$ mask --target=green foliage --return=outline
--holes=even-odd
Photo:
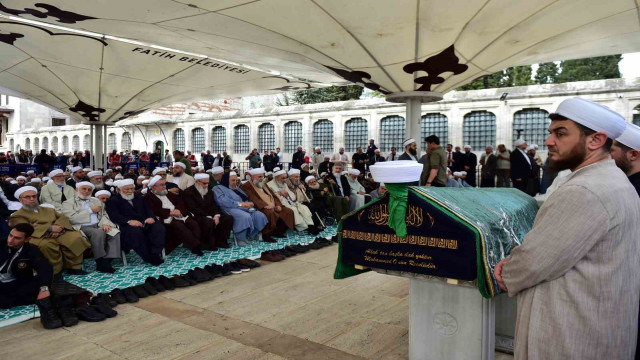
[[[309,104],[331,102],[337,101],[356,100],[360,98],[363,91],[363,87],[356,85],[350,85],[346,86],[332,86],[324,88],[297,91],[290,94],[286,93],[276,99],[276,106],[286,106],[300,104]]]
[[[583,81],[603,79],[620,78],[621,76],[618,65],[622,57],[621,55],[613,55],[609,56],[605,56],[583,59],[569,60],[560,62],[562,70],[558,77],[558,82]]]
[[[553,62],[547,63],[540,63],[535,76],[535,80],[537,84],[550,84],[558,82],[559,68],[557,64]]]

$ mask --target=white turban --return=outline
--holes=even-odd
[[[174,164],[174,168],[176,166],[182,167],[180,168],[186,169],[186,165],[184,163],[180,162],[175,162]]]
[[[110,198],[111,194],[109,191],[105,190],[101,190],[95,193],[95,197],[96,197],[104,195],[108,195]]]
[[[224,168],[219,166],[218,167],[214,167],[212,170],[212,174],[216,175],[217,174],[223,173],[224,172]]]
[[[387,186],[383,183],[385,182],[382,182],[378,185],[381,187],[385,187]]]
[[[471,149],[473,148],[469,145],[465,145],[464,148],[466,149],[469,148],[467,149]]]
[[[123,178],[124,177],[120,174],[119,174],[115,176],[115,179],[118,180],[122,180]]]
[[[273,170],[274,173],[279,171],[282,170],[278,167],[275,167]]]
[[[348,173],[346,170],[344,171],[343,172],[342,170],[341,175],[347,175]]]
[[[209,175],[207,174],[199,173],[194,176],[194,178],[196,181],[205,179],[209,179]]]
[[[621,136],[616,139],[616,140],[624,145],[636,150],[640,151],[640,127],[631,123],[627,123],[627,127]]]
[[[166,168],[160,167],[153,169],[152,175],[157,175],[157,173],[161,172],[165,172],[166,174]]]
[[[535,149],[537,150],[539,147],[537,144],[532,144],[531,146]]]
[[[321,148],[319,147],[315,147],[315,150],[321,150]]]
[[[24,176],[18,176],[17,175],[16,180],[22,180],[26,181],[28,179]]]
[[[114,185],[114,181],[110,179],[106,181],[105,184],[109,186],[113,186]]]
[[[322,177],[323,177],[328,174],[327,173],[327,172],[323,172],[319,175]]]
[[[120,166],[116,166],[116,169],[122,169],[122,167]]]
[[[76,166],[71,169],[71,173],[74,173],[80,170],[83,170],[82,167],[78,166]]]
[[[269,171],[270,172],[266,172],[265,175],[265,176],[269,176],[273,175],[273,172]]]
[[[95,186],[91,183],[87,181],[82,181],[75,184],[76,189],[78,189],[82,186],[89,186],[93,188],[91,189],[95,189]]]
[[[142,195],[143,194],[147,194],[148,192],[148,188],[145,188],[141,190]]]
[[[350,175],[356,175],[356,176],[360,175],[360,171],[357,169],[350,169],[349,172]]]
[[[31,179],[31,181],[29,182],[34,183],[40,183],[41,181],[41,179],[36,177],[36,178]]]
[[[262,168],[255,168],[257,169],[253,169],[250,171],[249,172],[252,176],[261,174],[265,174],[265,170]]]
[[[87,174],[88,177],[91,178],[95,176],[103,176],[103,175],[102,171],[98,171],[100,170],[96,171],[92,171]]]
[[[278,176],[286,174],[286,171],[284,170],[280,170],[276,172],[275,171],[274,176]]]
[[[237,173],[232,171],[232,172],[229,173],[229,177],[233,176],[237,176]]]
[[[92,170],[89,168],[84,168],[83,171],[88,172]]]
[[[35,176],[35,171],[34,170],[30,170],[25,173],[28,175],[34,174]]]
[[[15,180],[11,180],[10,183],[11,184],[15,185],[16,183],[17,185],[17,181]]]
[[[64,173],[63,170],[59,169],[56,169],[54,170],[49,173],[49,177],[51,178],[53,177]]]
[[[134,183],[133,179],[122,179],[124,180],[120,180],[115,183],[114,183],[118,188],[122,188],[122,187],[130,185],[134,185]]]
[[[106,169],[105,171],[108,175],[108,173],[112,173],[114,171],[111,169]]]
[[[294,175],[298,175],[300,174],[300,170],[296,169],[293,169],[289,170],[289,176]]]
[[[459,172],[462,174],[460,175],[467,175],[467,173],[468,172],[464,171]]]
[[[526,143],[526,141],[524,139],[520,138],[515,141],[515,146],[517,147],[522,145]]]
[[[311,175],[307,176],[305,179],[305,183],[307,183],[314,179],[315,179],[315,177]]]
[[[457,177],[461,177],[462,175],[462,173],[460,172],[453,172],[453,175]]]
[[[50,180],[50,177],[43,177],[42,180],[43,181],[45,182]]]
[[[561,102],[557,108],[556,113],[580,124],[588,128],[597,132],[604,132],[610,138],[614,139],[620,137],[626,128],[626,121],[623,116],[604,106],[585,99],[576,97],[567,99]]]
[[[143,179],[143,180],[147,178],[143,175],[139,175],[141,176],[138,176],[137,180],[138,178],[138,180]]]
[[[162,180],[162,177],[158,175],[157,175],[150,179],[149,183],[149,187],[153,187],[157,182],[157,181]]]
[[[17,199],[19,199],[22,194],[27,191],[34,191],[37,195],[37,190],[35,187],[31,186],[23,186],[14,192],[14,197]]]
[[[534,149],[535,148],[531,145],[530,145],[526,147],[525,152],[527,152]]]
[[[142,183],[143,185],[148,184],[149,184],[150,181],[147,179],[145,180],[143,180]]]
[[[416,142],[416,140],[412,138],[410,139],[408,139],[404,141],[402,145],[404,146],[402,147],[405,147],[411,144]]]

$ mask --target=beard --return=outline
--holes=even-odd
[[[31,206],[26,204],[22,204],[22,208],[27,211],[33,212],[38,208],[38,204],[34,205],[36,206]]]
[[[91,197],[90,195],[88,196],[83,195],[78,193],[77,195],[80,199],[85,200],[89,199]]]
[[[66,184],[64,180],[60,181],[59,182],[54,180],[54,183],[58,186],[64,186]]]
[[[341,173],[335,173],[334,171],[333,176],[337,179],[339,179],[341,177]]]
[[[204,188],[197,186],[196,185],[196,189],[200,195],[204,197],[208,192],[209,191],[208,187],[204,187]]]
[[[157,192],[152,191],[155,195],[162,196],[166,196],[168,194],[168,190],[165,189]]]
[[[586,156],[586,148],[585,150],[586,142],[583,138],[580,143],[573,148],[565,155],[563,159],[555,160],[549,157],[549,162],[548,166],[551,171],[557,172],[568,169],[573,169],[580,165],[584,160]],[[557,154],[555,147],[549,147],[549,153]]]
[[[253,180],[255,181],[252,181],[254,186],[258,187],[256,188],[262,189],[264,187],[264,183],[261,181]]]
[[[632,163],[628,160],[626,156],[626,152],[623,152],[622,157],[619,159],[615,159],[615,160],[616,165],[626,174],[630,174],[629,173],[632,169]]]
[[[98,183],[93,184],[97,190],[104,190],[105,188],[105,184],[102,182]]]
[[[412,155],[416,156],[417,154],[417,150],[413,148],[409,148],[409,153]]]
[[[311,189],[318,190],[320,187],[320,185],[316,183],[315,185],[309,185],[307,186]]]
[[[123,199],[128,200],[133,200],[135,195],[132,193],[133,194],[128,194],[120,193],[120,195],[121,195]]]
[[[238,187],[237,183],[234,181],[235,182],[230,182],[229,187],[232,190],[236,190]]]

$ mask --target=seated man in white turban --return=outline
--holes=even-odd
[[[360,175],[360,171],[356,169],[351,169],[348,173],[348,181],[351,192],[349,200],[349,206],[350,212],[361,207],[365,204],[365,196],[366,192],[364,187],[358,180],[358,176]]]
[[[298,202],[296,194],[289,189],[285,181],[287,176],[285,170],[280,170],[274,174],[274,179],[267,184],[267,186],[271,192],[275,195],[283,206],[293,211],[295,227],[297,231],[302,231],[307,230],[311,225],[310,233],[317,234],[317,230],[312,226],[314,225],[311,213],[308,208],[300,202]],[[292,172],[299,175],[299,170],[292,168]]]
[[[94,197],[96,192],[104,190],[108,190],[106,185],[103,180],[103,175],[102,171],[96,170],[98,171],[91,171],[87,173],[87,175],[91,184],[94,185],[93,195]]]
[[[24,186],[27,182],[27,178],[24,176],[18,176],[16,177],[17,185],[20,187]]]
[[[67,186],[68,184],[71,188],[75,189],[75,185],[78,181],[79,182],[87,180],[85,178],[87,174],[81,166],[76,166],[71,169],[71,176],[70,178],[66,180]]]
[[[100,190],[95,193],[95,197],[99,200],[104,204],[108,201],[111,196],[112,195],[110,191],[106,190]]]
[[[445,187],[457,187],[455,188],[461,187],[457,180],[452,173],[450,168],[447,168],[447,181],[445,185]]]
[[[31,224],[35,229],[30,242],[37,246],[53,267],[54,274],[61,274],[64,267],[70,275],[83,275],[87,273],[82,270],[83,252],[91,246],[83,237],[81,233],[74,230],[67,217],[53,209],[38,205],[37,190],[29,186],[25,186],[16,191],[15,196],[22,204],[22,208],[11,215],[8,222],[10,227],[22,223]]]
[[[50,175],[51,180],[47,185],[43,186],[40,192],[40,203],[45,204],[50,204],[54,206],[55,210],[60,211],[63,202],[74,197],[75,195],[75,190],[65,183],[65,177],[63,171],[59,169],[57,169],[50,172],[49,177]]]
[[[168,175],[166,181],[176,184],[181,191],[182,191],[191,186],[195,184],[195,180],[192,176],[185,173],[186,165],[181,162],[174,162],[173,173],[172,175]]]
[[[220,184],[222,177],[224,173],[224,169],[222,166],[212,167],[210,174],[211,174],[209,186],[211,189],[216,186]]]
[[[370,194],[372,198],[372,199],[376,199],[384,197],[387,193],[387,189],[384,183],[380,183],[378,188],[372,191]]]
[[[294,196],[292,200],[304,206],[309,210],[313,224],[306,230],[314,236],[324,229],[320,218],[316,212],[316,208],[312,205],[309,197],[307,196],[305,184],[301,181],[301,177],[304,172],[301,170],[293,169],[289,171],[289,175],[285,182],[290,191]],[[308,172],[306,177],[312,176]],[[308,164],[303,164],[302,168]]]
[[[106,213],[104,204],[97,199],[90,196],[94,190],[94,185],[89,182],[83,181],[76,183],[76,195],[72,198],[64,202],[62,206],[62,213],[67,216],[74,229],[82,232],[91,244],[93,255],[96,262],[96,270],[100,272],[114,273],[115,269],[111,265],[112,259],[120,257],[121,250],[120,243],[120,234],[115,224],[111,222]]]

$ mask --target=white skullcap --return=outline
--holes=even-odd
[[[467,149],[471,149],[473,148],[469,145],[465,145],[464,148],[466,149],[469,148]]]
[[[105,173],[106,171],[106,173],[110,173],[114,171],[111,169],[106,169]]]
[[[88,172],[92,170],[89,168],[84,168],[83,171]]]
[[[604,132],[610,138],[614,139],[620,137],[624,131],[626,126],[626,121],[623,116],[604,106],[585,99],[576,97],[562,101],[556,110],[556,114],[561,115],[586,127],[597,132]]]
[[[461,177],[462,175],[462,173],[460,172],[453,172],[453,175],[457,177]]]
[[[305,179],[305,183],[307,183],[314,179],[315,179],[315,177],[311,175],[307,176]]]
[[[79,170],[83,170],[82,167],[78,166],[74,166],[76,167],[72,167],[71,172],[72,173],[74,173],[78,171]]]
[[[30,170],[26,172],[27,175],[34,174],[35,174],[35,171],[34,170]]]
[[[209,175],[208,174],[198,173],[200,174],[195,174],[194,178],[196,181],[205,179],[209,179]]]
[[[539,147],[537,144],[532,144],[531,146],[535,149],[537,150]]]
[[[34,191],[37,195],[37,190],[35,187],[31,186],[23,186],[14,192],[14,197],[18,200],[21,195],[22,194],[27,191]]]
[[[18,176],[17,175],[16,180],[22,180],[26,181],[28,179],[24,176]]]
[[[315,150],[321,150],[321,148],[319,147],[315,147],[314,151]]]
[[[273,172],[269,171],[270,172],[266,172],[265,175],[266,176],[274,175],[273,174]]]
[[[408,139],[404,141],[402,145],[404,146],[402,147],[405,147],[411,144],[416,142],[416,140],[412,138],[410,139]]]
[[[157,175],[150,179],[148,186],[151,187],[152,187],[158,182],[156,181],[162,180],[162,177],[158,175]]]
[[[250,171],[249,172],[252,176],[255,175],[264,174],[266,173],[264,169],[262,168],[255,168],[257,169],[253,169]]]
[[[50,177],[44,177],[43,176],[42,181],[46,181],[45,182],[50,180]]]
[[[118,188],[122,188],[122,187],[130,185],[134,185],[134,183],[133,179],[122,179],[124,180],[120,180],[114,183]]]
[[[219,166],[218,167],[214,167],[212,170],[212,174],[216,175],[217,174],[223,173],[224,172],[224,168]]]
[[[17,181],[16,180],[12,180],[11,179],[10,184],[17,184]]]
[[[114,185],[114,181],[110,179],[109,179],[104,183],[109,186],[113,186]]]
[[[165,172],[166,174],[166,168],[160,167],[153,169],[152,175],[155,175],[160,172]]]
[[[275,167],[273,170],[274,173],[279,171],[282,170],[278,167]]]
[[[288,174],[290,175],[288,176],[294,175],[298,175],[300,174],[300,170],[296,169],[290,169]]]
[[[525,152],[527,152],[534,149],[535,148],[531,145],[530,145],[526,147]]]
[[[319,175],[322,177],[323,177],[327,175],[327,172],[324,172]]]
[[[468,172],[464,171],[459,172],[462,174],[460,175],[467,175],[467,173]]]
[[[385,187],[387,186],[383,183],[385,182],[380,182],[379,186],[382,187],[384,186]]]
[[[627,127],[621,136],[616,139],[616,140],[624,145],[636,150],[640,151],[640,127],[631,123],[627,123]]]
[[[376,153],[380,153],[380,151],[381,150],[377,149],[373,152]]]
[[[138,180],[142,179],[146,179],[147,178],[143,175],[139,175],[141,176],[138,176],[137,180],[138,178]]]
[[[63,170],[59,169],[56,169],[54,170],[49,173],[49,177],[51,178],[58,175],[63,174]]]
[[[48,208],[55,209],[55,206],[53,204],[43,203],[44,204],[39,204],[39,207]]]
[[[208,173],[212,173],[212,169],[209,169],[204,172]]]
[[[91,171],[86,175],[90,178],[96,176],[103,176],[103,175],[102,171],[96,170],[98,171]]]
[[[514,144],[515,144],[516,147],[520,146],[526,143],[526,141],[524,139],[520,138],[516,140]]]
[[[229,177],[234,176],[238,177],[237,176],[237,173],[233,171],[229,173]]]
[[[123,178],[124,177],[120,174],[119,174],[115,176],[115,179],[118,180],[122,180]]]
[[[122,169],[122,167],[120,166],[116,166],[116,169]]]
[[[95,193],[95,197],[96,197],[104,195],[108,195],[110,198],[111,194],[109,191],[105,190],[101,190]]]
[[[36,177],[30,180],[32,181],[29,182],[34,183],[40,183],[41,181],[41,179]]]
[[[148,184],[149,184],[150,181],[147,179],[143,180],[142,183],[143,185]]]
[[[286,174],[286,171],[284,170],[280,170],[276,172],[275,171],[274,176],[277,176],[275,177]]]
[[[82,186],[89,186],[93,188],[91,189],[95,189],[95,186],[91,183],[87,181],[83,181],[76,183],[76,189],[78,189]]]
[[[175,162],[174,164],[174,168],[176,166],[182,167],[180,168],[186,169],[186,165],[184,163],[180,162]]]
[[[346,171],[342,171],[341,174],[341,175],[345,175],[349,173],[345,170]]]
[[[356,176],[360,175],[360,171],[357,169],[350,169],[349,172],[350,175],[356,175]]]
[[[141,190],[142,195],[143,194],[147,194],[148,193],[148,189],[150,188],[145,188]]]

